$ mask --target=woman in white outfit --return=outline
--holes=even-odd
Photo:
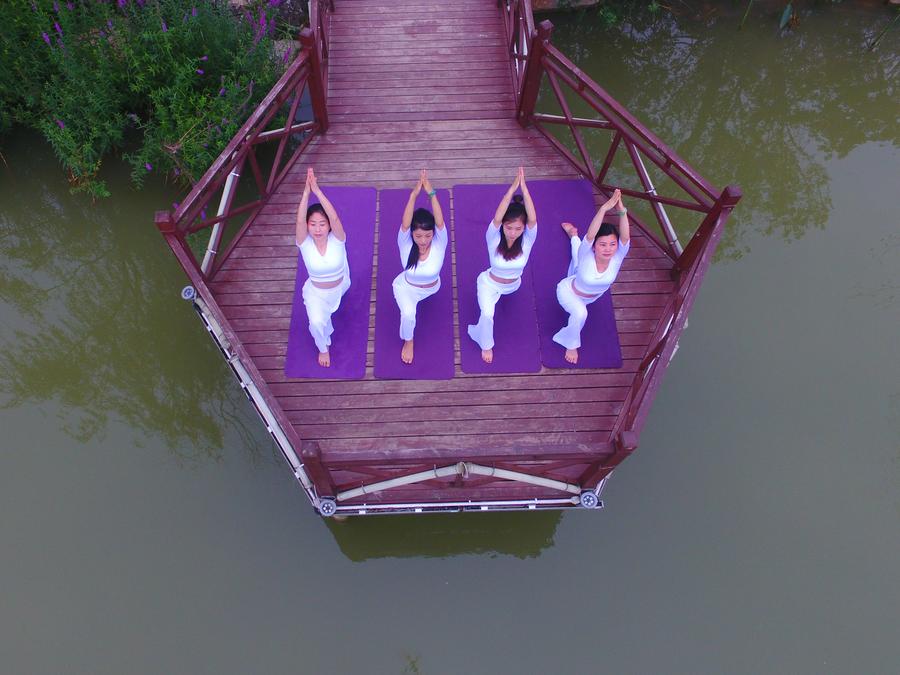
[[[400,328],[400,337],[403,341],[401,360],[407,364],[412,364],[414,353],[414,337],[417,303],[438,292],[441,285],[440,274],[448,243],[448,236],[441,208],[432,186],[423,168],[420,178],[409,197],[398,234],[398,244],[401,263],[405,269],[392,281],[393,293],[401,313]],[[416,198],[423,188],[429,196],[433,213],[423,208],[415,208]]]
[[[480,315],[478,323],[468,326],[468,334],[481,347],[483,360],[490,364],[493,359],[494,338],[493,334],[495,307],[501,296],[513,293],[521,287],[521,278],[537,235],[537,225],[535,209],[524,178],[524,169],[520,167],[516,178],[502,199],[486,232],[486,241],[490,267],[477,277],[476,286]],[[522,196],[514,195],[517,188],[521,188]]]
[[[566,222],[560,224],[570,238],[571,250],[571,260],[566,278],[557,284],[557,297],[560,304],[569,314],[568,324],[553,336],[554,341],[566,348],[565,359],[574,365],[578,360],[578,350],[581,345],[581,331],[587,319],[587,306],[602,296],[613,283],[630,247],[630,231],[627,211],[623,205],[620,190],[615,190],[611,198],[602,205],[593,219],[583,240],[579,239],[577,229],[573,224]],[[613,214],[618,216],[618,226],[602,222],[607,213],[614,209]]]
[[[296,226],[296,243],[299,248],[309,276],[301,290],[309,321],[309,329],[319,352],[318,363],[325,368],[330,366],[330,347],[333,330],[331,316],[340,306],[341,299],[350,287],[350,278],[345,245],[346,234],[334,207],[319,188],[312,168],[309,168],[297,215]],[[308,206],[310,191],[316,196],[320,203]]]

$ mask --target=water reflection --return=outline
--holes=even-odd
[[[149,219],[154,204],[167,203],[164,187],[151,188],[137,195],[128,188],[126,171],[110,177],[120,198],[91,205],[81,197],[71,197],[48,148],[36,138],[22,135],[3,151],[9,166],[1,166],[0,205],[0,372],[0,407],[10,408],[29,403],[50,403],[68,435],[83,443],[102,435],[112,419],[122,420],[135,431],[162,441],[181,459],[218,458],[228,434],[238,434],[241,445],[257,456],[270,447],[266,436],[259,433],[240,392],[191,312],[178,305],[179,272]],[[137,432],[133,442],[141,444],[143,437]]]
[[[865,52],[866,40],[885,23],[880,12],[857,13],[850,6],[804,15],[802,30],[779,34],[768,21],[749,22],[743,30],[737,32],[733,16],[714,16],[704,21],[673,17],[670,13],[636,17],[619,31],[604,31],[592,13],[553,16],[555,40],[573,60],[715,185],[738,183],[746,195],[730,221],[719,248],[719,257],[738,258],[748,251],[750,233],[778,236],[789,241],[800,237],[811,228],[824,228],[832,205],[827,160],[843,157],[858,145],[872,140],[898,144],[897,107],[897,74],[900,56],[894,49]],[[683,238],[694,229],[692,221],[674,209],[669,213]],[[593,156],[602,158],[607,144],[588,139]]]
[[[439,514],[400,516],[353,517],[343,522],[327,521],[328,527],[340,549],[348,559],[357,562],[378,558],[443,557],[465,554],[479,554],[508,555],[523,559],[537,557],[545,549],[553,545],[555,532],[562,516],[562,511],[539,511],[481,514]]]

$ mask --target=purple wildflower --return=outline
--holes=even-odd
[[[55,120],[60,129],[64,129],[65,128],[65,124],[62,120],[58,119]]]
[[[32,0],[31,3],[31,7],[33,12],[37,12],[37,7],[34,1],[35,0]]]
[[[66,4],[67,8],[69,11],[73,11],[74,10],[74,6],[72,2],[67,2]]]
[[[52,44],[49,35],[45,32],[43,32],[42,35],[43,40],[45,41],[48,46],[52,46]]]
[[[287,64],[290,58],[291,54],[291,50],[289,49],[285,51],[283,58],[283,64]]]
[[[196,73],[200,75],[202,75],[204,74],[204,70],[202,69],[196,69]]]
[[[58,22],[54,22],[54,27],[57,33],[61,36],[62,36],[63,32]]]
[[[105,38],[107,37],[106,33],[102,30],[100,30],[99,33],[98,33],[101,38]]]
[[[207,216],[207,213],[205,209],[202,209],[201,212],[201,218],[202,220],[206,220]]]
[[[261,27],[265,27],[267,22],[265,9],[263,9],[260,14],[259,21],[260,28]]]
[[[173,202],[172,205],[175,210],[177,210],[179,207],[179,203],[177,202]]]
[[[180,168],[176,166],[174,169],[174,175],[179,176],[181,172]],[[177,206],[176,204],[176,208],[177,210]]]
[[[124,9],[127,4],[127,0],[118,0],[118,4],[119,8]]]
[[[219,97],[223,96],[225,94],[226,90],[223,86],[219,91],[218,94]]]
[[[268,4],[269,4],[270,7],[277,7],[281,4],[281,0],[269,0]]]
[[[54,12],[58,14],[60,10],[59,7],[58,2],[55,1],[57,0],[54,0],[53,4],[53,8]]]
[[[191,14],[192,17],[196,17],[198,13],[198,11],[196,7],[192,7]]]
[[[165,20],[162,20],[162,31],[164,32],[168,32],[168,28],[167,24]]]
[[[145,163],[145,167],[147,171],[152,171],[153,168],[151,164],[149,163]]]
[[[206,61],[208,60],[208,56],[206,55],[204,55],[199,58],[200,61]]]
[[[110,31],[111,30],[113,29],[113,23],[111,19],[108,19],[107,21],[107,25]]]

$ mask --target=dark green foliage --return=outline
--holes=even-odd
[[[284,63],[274,55],[273,44],[279,0],[257,3],[237,14],[225,2],[205,0],[6,0],[0,3],[0,55],[5,68],[0,69],[0,132],[18,123],[40,130],[51,144],[67,172],[74,189],[97,197],[109,194],[97,176],[102,162],[112,152],[122,152],[132,167],[132,177],[138,186],[149,172],[170,174],[187,183],[197,180],[280,76]]]

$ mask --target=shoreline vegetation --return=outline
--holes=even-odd
[[[104,160],[118,156],[130,166],[132,183],[139,188],[147,177],[156,174],[187,188],[198,180],[281,75],[295,53],[297,32],[306,22],[306,0],[6,0],[0,4],[0,57],[5,67],[0,70],[0,140],[18,126],[37,130],[50,144],[65,171],[73,193],[83,193],[94,199],[109,196],[109,190],[99,175]],[[872,49],[898,22],[900,0],[728,0],[716,2],[706,0],[532,0],[539,18],[568,9],[582,14],[584,22],[596,22],[609,29],[637,21],[659,18],[734,22],[736,31],[751,17],[762,17],[786,33],[802,29],[802,17],[812,11],[880,11],[886,14],[884,29],[867,43],[861,37],[861,49]]]
[[[200,177],[278,79],[294,52],[292,38],[296,35],[299,0],[256,0],[237,7],[221,0],[8,0],[0,4],[0,57],[5,66],[0,72],[0,134],[8,133],[17,126],[35,129],[49,142],[66,173],[73,192],[88,194],[93,200],[110,194],[99,173],[104,160],[119,155],[131,168],[132,182],[139,188],[146,177],[156,173],[187,187]]]

